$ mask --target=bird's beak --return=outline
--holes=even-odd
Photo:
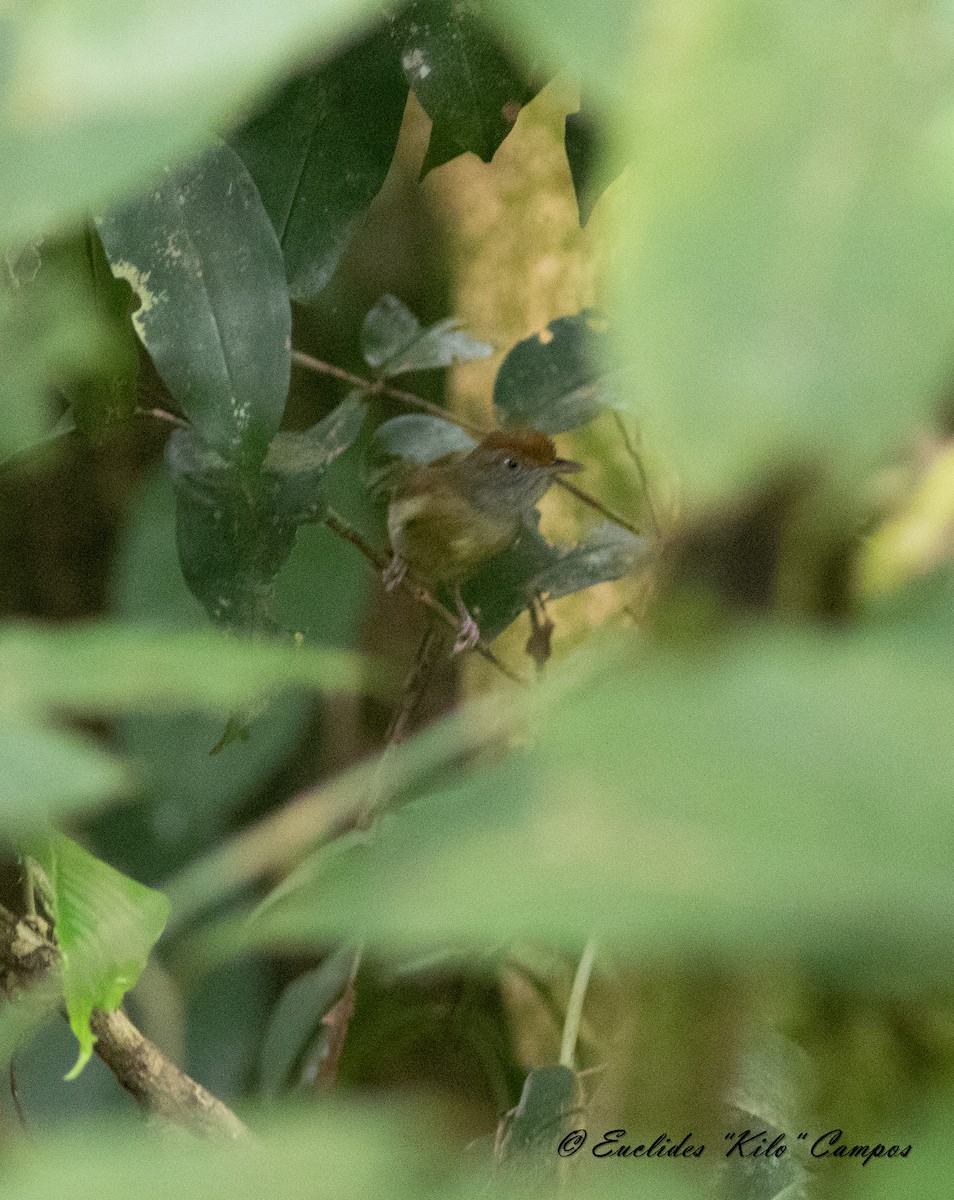
[[[557,474],[569,474],[576,473],[583,470],[583,465],[572,460],[560,458],[556,458],[552,466],[552,470]]]

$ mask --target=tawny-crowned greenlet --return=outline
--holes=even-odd
[[[461,599],[460,587],[483,561],[513,546],[529,515],[558,476],[581,470],[580,464],[558,457],[552,439],[537,430],[515,428],[488,433],[470,452],[456,451],[432,462],[408,468],[394,488],[388,510],[388,531],[394,556],[384,576],[389,589],[395,587],[408,569],[426,584],[451,584],[461,621],[455,652],[472,647],[480,637],[477,625]]]

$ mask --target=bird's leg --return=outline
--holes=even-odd
[[[407,573],[407,564],[396,553],[392,558],[382,574],[382,578],[386,591],[391,592],[402,582]]]
[[[454,590],[455,603],[461,622],[456,640],[453,649],[453,653],[457,654],[473,648],[480,639],[480,631],[473,617],[468,610],[463,600],[459,585],[455,585]]]

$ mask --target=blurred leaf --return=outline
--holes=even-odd
[[[358,392],[352,392],[333,413],[304,433],[279,433],[272,442],[260,474],[250,474],[225,461],[191,431],[176,430],[167,444],[167,457],[177,494],[177,535],[183,574],[189,587],[215,623],[252,632],[275,629],[275,591],[278,574],[292,550],[298,525],[319,520],[325,511],[324,477],[332,462],[356,439],[364,420],[365,409]]]
[[[641,415],[646,442],[670,458],[690,502],[710,504],[777,471],[812,458],[837,467],[843,480],[897,448],[932,411],[949,380],[954,312],[954,261],[936,255],[954,220],[954,179],[945,167],[952,142],[950,13],[941,5],[846,3],[764,4],[756,0],[694,0],[648,24],[637,66],[628,140],[637,161],[621,226],[620,350],[635,363],[637,384],[630,403]],[[913,72],[911,62],[932,65]]]
[[[115,275],[131,284],[141,303],[132,321],[172,395],[208,445],[225,459],[258,466],[282,419],[290,377],[291,314],[280,245],[250,176],[233,150],[219,142],[200,159],[175,172],[167,172],[151,191],[97,221]]]
[[[21,1140],[4,1155],[4,1200],[73,1200],[77,1192],[77,1163],[82,1163],[83,1191],[97,1200],[127,1200],[132,1193],[143,1200],[164,1200],[172,1195],[198,1195],[214,1200],[301,1200],[304,1185],[314,1195],[333,1195],[352,1200],[370,1199],[385,1192],[395,1200],[439,1200],[461,1194],[455,1183],[441,1184],[449,1170],[427,1145],[419,1116],[377,1112],[364,1107],[329,1106],[317,1124],[313,1110],[301,1115],[288,1113],[256,1130],[256,1135],[236,1143],[185,1137],[160,1137],[143,1125],[128,1129],[114,1124],[82,1129],[70,1137]]]
[[[591,530],[578,544],[563,551],[558,560],[538,573],[532,581],[533,590],[554,600],[600,583],[618,580],[636,569],[648,555],[648,541],[606,520]]]
[[[425,329],[411,312],[393,295],[385,295],[367,314],[363,323],[361,339],[363,356],[368,364],[387,377],[410,371],[418,371],[450,366],[454,362],[486,357],[492,353],[492,347],[477,341],[459,329],[460,322],[454,318],[445,319]]]
[[[346,946],[328,957],[319,967],[300,976],[287,986],[273,1009],[261,1048],[259,1070],[260,1087],[265,1095],[276,1096],[293,1086],[296,1068],[320,1028],[323,1017],[330,1009],[351,975],[355,948]]]
[[[378,30],[316,70],[287,84],[264,110],[232,137],[232,143],[255,181],[282,245],[292,297],[306,302],[314,298],[330,278],[361,217],[380,188],[389,169],[409,93],[387,34]]]
[[[450,453],[461,451],[466,452],[474,448],[477,443],[474,438],[456,424],[423,414],[409,414],[390,419],[377,428],[374,434],[375,441],[385,454],[401,458],[410,463],[426,463]]]
[[[95,1040],[89,1022],[94,1008],[107,1012],[118,1008],[125,993],[134,987],[168,919],[169,905],[164,896],[119,873],[66,837],[53,833],[35,853],[44,873],[43,891],[62,959],[61,982],[70,1025],[80,1044],[80,1056],[67,1078],[75,1078],[90,1058]]]
[[[556,5],[550,0],[488,0],[487,9],[508,32],[518,35],[529,60],[545,55],[555,70],[568,69],[581,76],[586,90],[593,92],[610,111],[618,111],[618,106],[627,101],[631,80],[631,54],[636,43],[637,19],[644,14],[647,6],[644,0],[610,0],[601,5],[597,17],[592,7],[583,0],[561,0]]]
[[[591,309],[552,321],[544,332],[525,339],[512,348],[501,365],[494,384],[494,403],[506,424],[527,425],[548,433],[558,433],[578,427],[595,417],[603,406],[616,404],[620,385],[615,373],[611,374],[604,362],[607,339],[601,319]]]
[[[99,371],[93,376],[64,387],[63,392],[71,402],[77,428],[88,437],[96,438],[112,425],[128,418],[135,408],[137,395],[138,359],[135,334],[130,321],[133,299],[128,285],[113,276],[99,236],[91,222],[87,223],[77,241],[76,249],[81,251],[83,267],[89,280],[95,310],[109,339],[109,347]]]
[[[919,624],[885,624],[857,630],[757,627],[724,647],[640,656],[637,643],[622,642],[592,662],[590,684],[569,686],[582,667],[571,660],[550,685],[554,698],[531,728],[533,748],[382,819],[370,844],[326,864],[316,887],[320,896],[289,894],[262,916],[262,930],[294,938],[363,937],[391,947],[424,944],[451,937],[484,944],[521,936],[576,944],[595,930],[629,952],[693,950],[750,960],[763,946],[837,963],[843,973],[937,978],[954,925],[950,885],[954,821],[948,795],[954,757],[946,731],[954,718],[950,613]]]
[[[92,304],[92,298],[72,264],[62,264],[40,272],[40,250],[34,246],[12,261],[0,261],[0,459],[14,456],[49,439],[58,408],[50,398],[54,383],[96,375],[101,369],[101,357],[109,349]]]
[[[43,728],[24,719],[4,716],[0,723],[0,832],[13,832],[31,827],[40,827],[59,814],[98,806],[125,790],[129,782],[125,771],[119,762],[77,735]]]
[[[294,749],[307,727],[314,699],[296,690],[275,697],[252,727],[250,739],[235,743],[223,754],[211,758],[209,751],[223,733],[222,718],[197,712],[127,716],[120,725],[120,744],[137,763],[144,806],[108,814],[97,828],[97,846],[103,849],[121,847],[123,856],[116,864],[147,881],[165,878],[226,833],[234,813],[257,794]],[[354,646],[371,576],[359,554],[324,527],[308,525],[298,531],[294,547],[276,582],[275,611],[280,626],[303,633],[306,643],[327,647]],[[193,628],[206,626],[206,616],[184,583],[178,561],[175,531],[175,502],[167,472],[158,469],[133,509],[133,517],[120,553],[115,603],[124,620],[155,627]],[[340,473],[337,463],[331,470],[331,487]],[[347,476],[354,467],[345,464]]]
[[[266,9],[255,0],[203,0],[171,7],[163,0],[144,0],[136,4],[107,3],[103,0],[53,0],[43,5],[21,4],[0,20],[0,246],[19,243],[115,200],[168,162],[199,149],[213,126],[226,123],[279,68],[330,43],[373,7],[369,0],[277,0]]]
[[[0,671],[8,708],[30,713],[51,710],[106,716],[129,711],[161,712],[187,708],[223,713],[278,686],[295,685],[323,688],[349,688],[360,686],[361,670],[357,660],[343,652],[221,636],[211,631],[173,631],[106,623],[46,627],[24,623],[5,626],[0,633]]]
[[[473,0],[413,0],[394,21],[393,34],[407,82],[435,126],[423,168],[424,172],[465,151],[471,151],[488,163],[512,127],[521,108],[534,94],[534,89],[496,39],[483,18],[483,6]]]

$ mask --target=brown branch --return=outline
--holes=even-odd
[[[364,539],[359,532],[349,525],[332,509],[328,509],[324,522],[332,531],[355,546],[380,573],[387,565],[385,558],[373,549]],[[406,576],[400,585],[412,594],[418,603],[431,610],[455,631],[459,628],[459,618],[428,591]],[[525,685],[525,681],[502,662],[482,640],[476,643],[473,649],[514,683]]]
[[[177,1067],[137,1029],[121,1009],[111,1013],[94,1012],[91,1024],[96,1038],[95,1051],[147,1115],[200,1136],[237,1139],[248,1135],[248,1129],[229,1108]],[[59,970],[59,953],[40,918],[20,920],[0,905],[0,985],[10,999],[43,988],[54,990]]]
[[[477,437],[482,437],[487,431],[416,394],[392,387],[384,379],[374,381],[361,377],[299,351],[293,349],[292,357],[295,362],[315,372],[329,375],[360,389],[370,395],[384,395],[454,424]]]
[[[361,377],[296,350],[291,353],[295,362],[313,371],[326,374],[343,381],[372,395],[377,394],[388,396],[455,425],[478,438],[488,431],[415,394],[392,387],[383,380],[372,381]],[[555,481],[560,487],[617,525],[638,536],[643,533],[639,527],[592,495],[565,479],[557,477]]]

